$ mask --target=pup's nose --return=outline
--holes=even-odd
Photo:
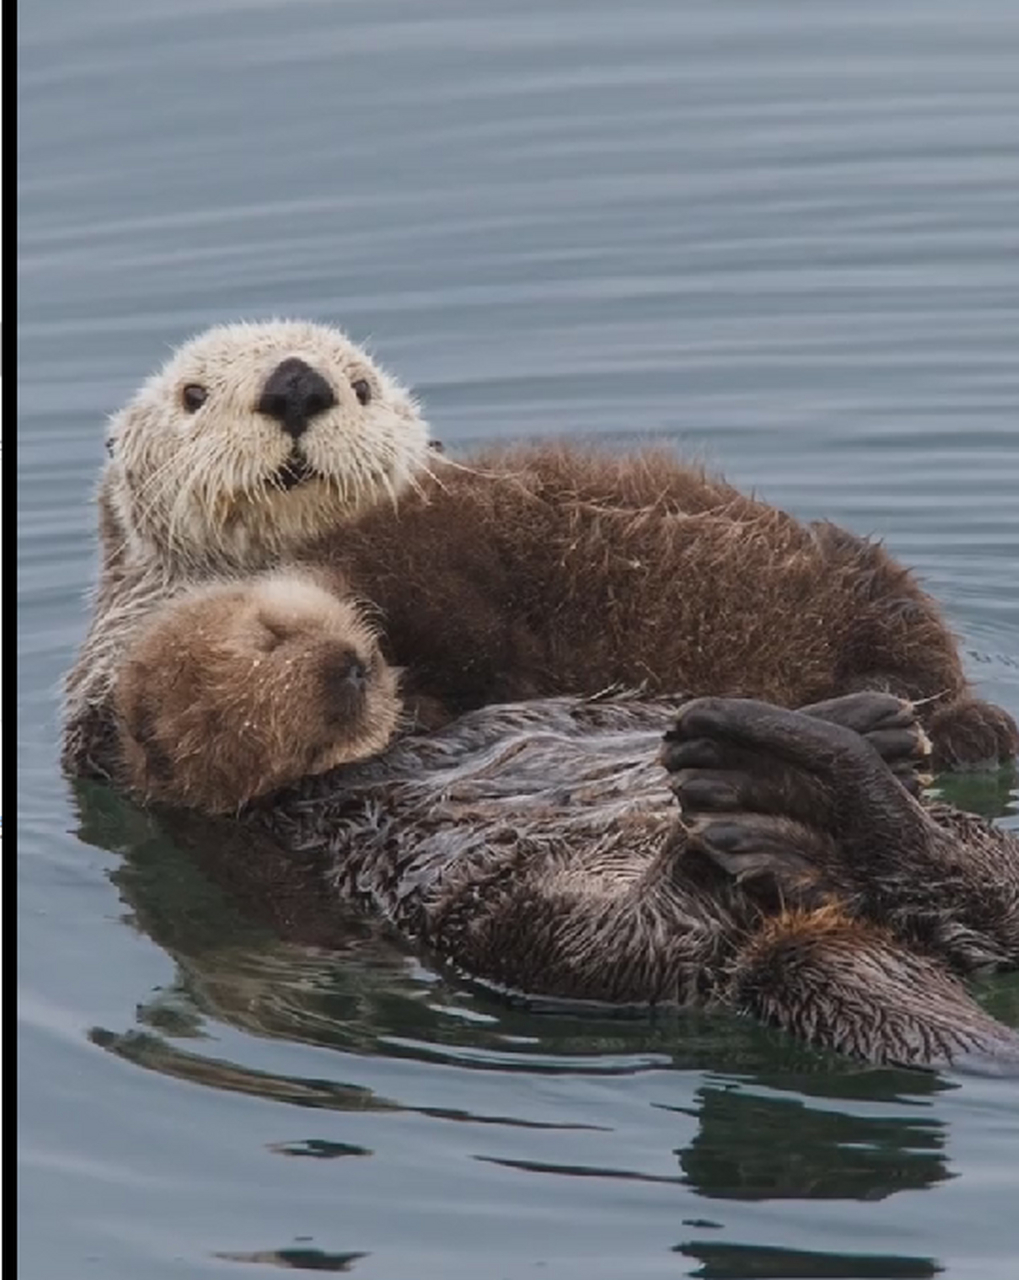
[[[356,658],[351,658],[345,668],[343,678],[351,687],[359,692],[363,690],[368,681],[368,670],[364,663]]]
[[[285,431],[296,440],[304,433],[313,417],[336,404],[336,397],[326,380],[315,370],[299,358],[289,357],[281,362],[268,377],[256,407],[258,411],[276,419]]]

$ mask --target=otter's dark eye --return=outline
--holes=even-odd
[[[188,384],[183,387],[181,394],[182,403],[187,412],[194,413],[204,404],[208,397],[208,390],[199,384]]]
[[[372,397],[372,389],[370,383],[364,379],[357,379],[352,382],[352,388],[360,404],[367,405]]]

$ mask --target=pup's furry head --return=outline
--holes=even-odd
[[[218,582],[194,589],[169,613],[159,613],[143,627],[122,668],[114,697],[120,732],[123,780],[148,800],[162,800],[212,813],[230,812],[252,798],[340,764],[372,756],[385,747],[396,729],[401,707],[396,674],[380,653],[375,632],[354,600],[340,598],[310,576],[280,571],[244,583]]]

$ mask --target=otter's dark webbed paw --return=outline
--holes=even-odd
[[[877,843],[899,823],[915,821],[914,805],[893,772],[915,790],[915,767],[926,749],[926,740],[908,704],[890,695],[864,692],[794,712],[749,699],[695,699],[680,710],[675,726],[666,734],[661,759],[667,770],[691,844],[767,902],[809,906],[851,885],[852,850]]]
[[[929,760],[930,743],[909,702],[886,693],[862,692],[804,706],[797,713],[748,699],[696,699],[682,707],[674,727],[666,733],[661,760],[673,776],[673,788],[681,802],[721,809],[743,807],[814,820],[830,801],[830,786],[818,766],[823,756],[854,749],[854,735],[864,739],[908,792],[916,795],[927,778],[921,771]],[[837,731],[830,734],[802,717],[832,726]]]
[[[862,691],[799,707],[801,714],[849,729],[862,736],[878,753],[891,771],[910,794],[917,795],[930,781],[932,742],[920,723],[914,703],[889,693],[874,691]]]

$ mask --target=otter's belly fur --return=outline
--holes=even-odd
[[[242,823],[317,871],[304,894],[311,920],[315,894],[360,901],[468,973],[514,989],[566,998],[738,1009],[787,1028],[810,1041],[873,1059],[926,1064],[981,1057],[1019,1067],[1019,1038],[984,1014],[951,974],[1019,964],[1019,838],[969,815],[916,803],[914,768],[927,744],[909,706],[888,695],[860,693],[796,713],[740,699],[697,699],[677,713],[671,700],[557,699],[482,709],[431,735],[411,735],[374,760],[345,767],[255,805]],[[300,937],[300,898],[291,904],[291,936]]]
[[[276,797],[255,819],[288,846],[321,857],[326,883],[340,896],[368,901],[410,934],[434,943],[444,954],[479,975],[530,991],[611,1000],[688,1002],[706,991],[715,976],[701,967],[732,925],[726,903],[730,896],[720,878],[705,892],[691,880],[671,901],[673,942],[638,971],[593,964],[586,976],[577,956],[564,965],[550,960],[545,947],[503,952],[495,941],[482,955],[479,944],[486,908],[474,912],[470,904],[538,883],[542,893],[613,909],[637,891],[676,830],[676,805],[657,757],[663,733],[675,714],[675,702],[590,702],[564,699],[491,708],[468,715],[432,735],[415,735],[393,746],[381,758],[303,783],[296,793]]]

